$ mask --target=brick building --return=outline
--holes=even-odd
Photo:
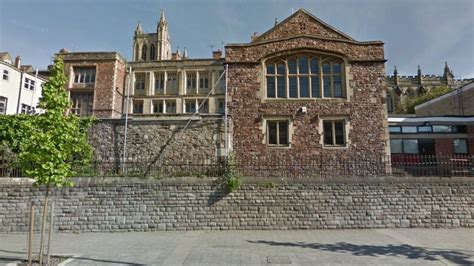
[[[300,9],[289,17],[261,35],[254,34],[250,43],[228,44],[226,48],[226,60],[229,70],[228,74],[229,106],[233,122],[233,147],[239,161],[245,164],[251,164],[256,161],[260,164],[297,164],[308,159],[324,157],[342,161],[362,157],[381,161],[389,152],[385,98],[384,45],[381,41],[360,42],[355,40],[317,18],[305,10]]]
[[[115,52],[72,52],[62,49],[57,55],[62,57],[64,61],[65,73],[68,78],[67,88],[73,105],[71,111],[78,115],[83,116],[93,115],[99,118],[118,118],[122,116],[123,96],[126,73],[126,61],[122,56]]]

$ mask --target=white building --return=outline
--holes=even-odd
[[[19,56],[15,57],[15,62],[13,62],[9,53],[0,53],[0,114],[18,114],[22,113],[27,114],[39,113],[37,106],[42,93],[42,84],[47,80],[43,77],[38,76],[31,66],[21,66],[21,60]]]

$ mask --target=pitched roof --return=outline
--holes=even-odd
[[[276,39],[278,35],[299,35],[303,34],[312,35],[344,40],[355,41],[355,40],[346,34],[339,30],[331,26],[315,16],[306,10],[301,8],[290,16],[273,27],[264,33],[253,39],[252,42],[256,42],[263,41],[271,39]],[[295,29],[294,24],[298,24],[302,26],[296,32]],[[314,24],[310,27],[307,27],[308,22]]]

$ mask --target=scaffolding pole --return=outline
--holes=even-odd
[[[133,78],[132,67],[129,67],[129,78],[127,86],[127,92],[125,112],[125,120],[124,139],[123,153],[122,166],[122,171],[125,175],[127,169],[126,168],[126,158],[127,144],[128,124],[128,118],[130,99],[130,87],[132,86]]]

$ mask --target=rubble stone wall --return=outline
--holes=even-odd
[[[435,178],[412,178],[403,179],[389,179],[385,178],[335,180],[287,183],[281,183],[277,181],[255,181],[247,180],[240,189],[229,194],[214,180],[193,179],[153,180],[107,179],[85,179],[75,180],[76,186],[69,188],[56,189],[52,191],[52,199],[55,203],[55,230],[62,232],[94,232],[180,230],[289,229],[343,229],[413,227],[428,228],[474,227],[473,200],[474,184],[472,179],[464,178],[443,179]],[[16,181],[8,183],[0,183],[0,232],[28,232],[29,208],[32,201],[39,207],[44,195],[44,189],[33,188],[31,184]]]

